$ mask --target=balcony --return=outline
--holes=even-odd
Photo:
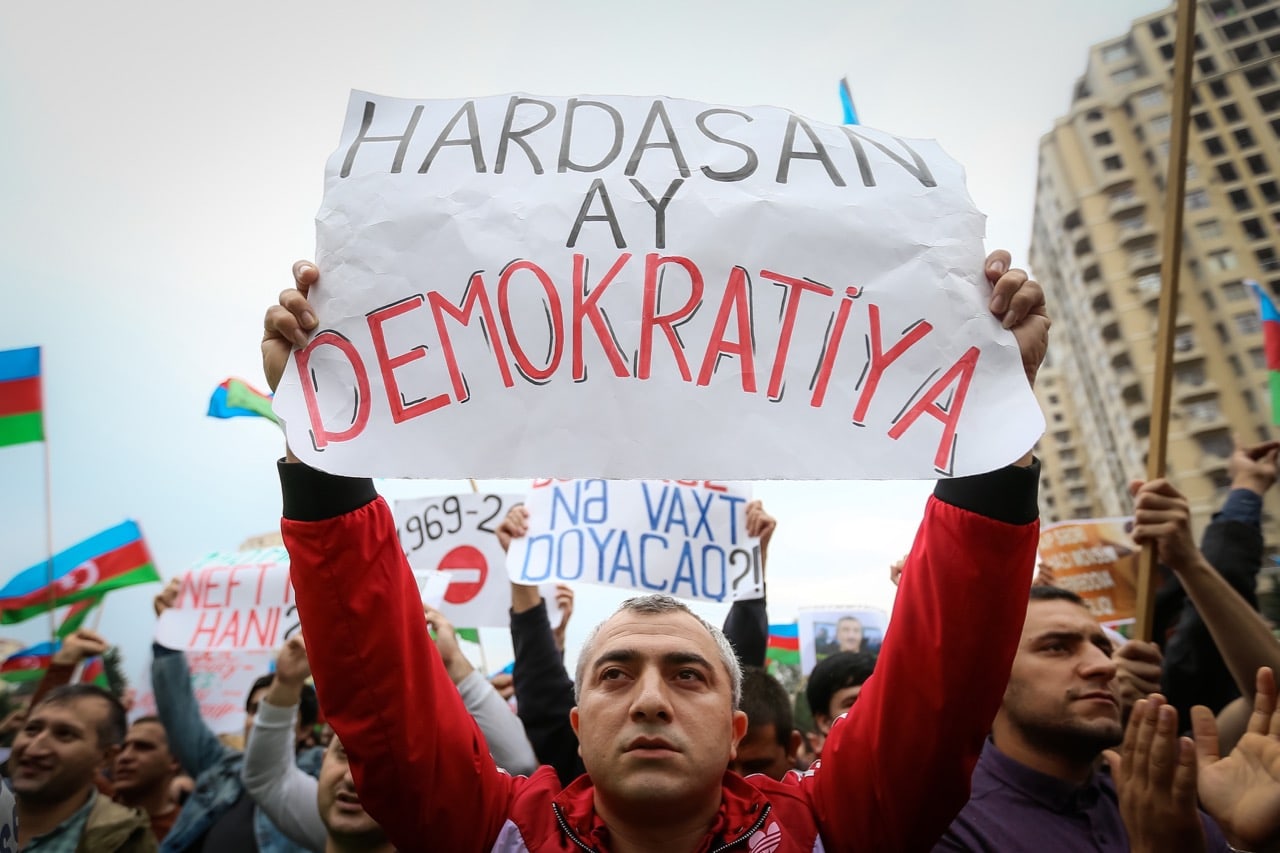
[[[1134,192],[1121,190],[1112,196],[1108,205],[1109,216],[1115,220],[1142,210],[1145,206],[1145,201]]]
[[[1119,235],[1119,245],[1126,250],[1132,250],[1141,246],[1154,242],[1156,235],[1155,229],[1148,222],[1137,226],[1124,229]]]

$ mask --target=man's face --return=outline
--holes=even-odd
[[[383,841],[383,830],[364,810],[356,793],[346,754],[339,740],[335,737],[331,741],[326,751],[318,778],[317,805],[322,821],[331,837],[346,839],[362,838],[368,841]]]
[[[787,745],[780,744],[775,724],[768,723],[760,725],[749,725],[746,734],[737,746],[736,757],[730,764],[730,769],[742,775],[763,774],[780,781],[795,765],[796,753],[799,747],[799,734],[795,732],[789,733]]]
[[[860,694],[862,684],[840,688],[832,695],[825,714],[820,712],[814,714],[814,721],[824,736],[830,731],[831,726],[837,718],[848,711],[854,704]],[[821,755],[821,746],[817,750]]]
[[[646,614],[624,611],[613,616],[600,629],[584,663],[579,705],[571,711],[571,722],[579,737],[581,757],[596,786],[597,796],[615,808],[678,803],[685,807],[720,794],[720,781],[746,728],[746,715],[733,709],[731,681],[714,639],[695,617],[683,612]]]
[[[840,620],[837,626],[837,643],[840,651],[860,652],[863,640],[863,627],[859,620],[851,618],[845,618]]]
[[[170,751],[164,727],[157,722],[149,721],[134,724],[129,730],[121,750],[115,760],[113,775],[116,792],[127,796],[150,792],[160,788],[167,788],[179,769],[178,763]]]
[[[34,709],[14,741],[10,763],[13,790],[19,798],[44,803],[62,802],[91,785],[96,773],[111,757],[114,749],[99,744],[98,729],[108,718],[111,708],[102,698],[88,696],[57,703],[43,703]]]
[[[1123,734],[1111,642],[1087,609],[1068,600],[1031,601],[997,723],[1009,726],[1031,746],[1070,757],[1088,756],[1120,743]]]

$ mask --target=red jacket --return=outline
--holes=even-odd
[[[1023,623],[1038,538],[1036,499],[1038,465],[938,483],[902,575],[891,626],[876,668],[851,711],[831,729],[820,766],[782,781],[725,773],[721,808],[700,852],[927,851],[967,801],[970,776],[1002,697]],[[494,766],[480,733],[459,698],[428,635],[417,587],[403,556],[389,509],[368,480],[334,477],[297,464],[280,464],[286,506],[282,530],[292,561],[292,577],[321,705],[348,753],[361,801],[401,852],[415,851],[608,851],[608,834],[594,812],[591,779],[585,775],[564,790],[546,766],[530,777],[511,777]]]

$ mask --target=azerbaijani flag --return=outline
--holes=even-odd
[[[765,657],[768,662],[780,665],[800,665],[800,656],[798,630],[798,623],[790,623],[769,625],[769,630]]]
[[[60,639],[65,638],[76,631],[83,625],[91,611],[96,607],[101,605],[105,597],[105,594],[82,599],[72,604],[64,615],[61,623],[56,630],[55,635]]]
[[[30,647],[19,650],[0,663],[0,679],[14,683],[23,683],[41,679],[51,663],[52,654],[59,648],[57,644],[46,641]]]
[[[1249,280],[1245,282],[1254,292],[1259,299],[1263,333],[1266,364],[1268,370],[1273,424],[1280,425],[1280,313],[1269,296],[1255,280]]]
[[[20,622],[57,607],[102,595],[117,588],[161,580],[136,522],[126,521],[53,556],[52,587],[49,583],[49,561],[43,561],[15,575],[0,591],[0,624]]]
[[[851,94],[847,78],[841,78],[839,89],[843,112],[843,124],[848,125],[858,125],[860,124]]]
[[[279,425],[279,419],[272,410],[272,395],[259,391],[240,379],[230,378],[218,385],[211,397],[207,414],[211,417],[227,419],[237,417],[263,417]]]
[[[44,440],[40,370],[40,347],[0,351],[0,447]]]

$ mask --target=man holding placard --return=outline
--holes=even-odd
[[[893,621],[896,629],[881,649],[879,673],[868,680],[853,711],[834,724],[821,767],[780,783],[757,776],[747,781],[725,770],[747,725],[736,705],[741,671],[723,635],[665,595],[635,599],[597,629],[582,651],[573,716],[588,773],[564,790],[546,767],[530,778],[511,778],[495,768],[426,634],[413,577],[405,564],[389,509],[368,480],[333,476],[298,463],[292,452],[281,466],[285,533],[301,618],[310,638],[312,663],[325,712],[348,751],[361,800],[400,850],[669,850],[673,853],[746,844],[767,851],[917,850],[930,846],[966,800],[969,775],[1007,679],[1035,557],[1038,465],[1028,451],[1011,466],[983,475],[939,481],[904,573]],[[1048,322],[1040,287],[1009,265],[1009,254],[997,251],[986,260],[991,312],[1014,332],[1028,379],[1033,379],[1046,351]],[[317,322],[306,293],[320,278],[314,265],[295,266],[296,285],[268,313],[262,351],[268,383],[276,388],[292,348]]]

